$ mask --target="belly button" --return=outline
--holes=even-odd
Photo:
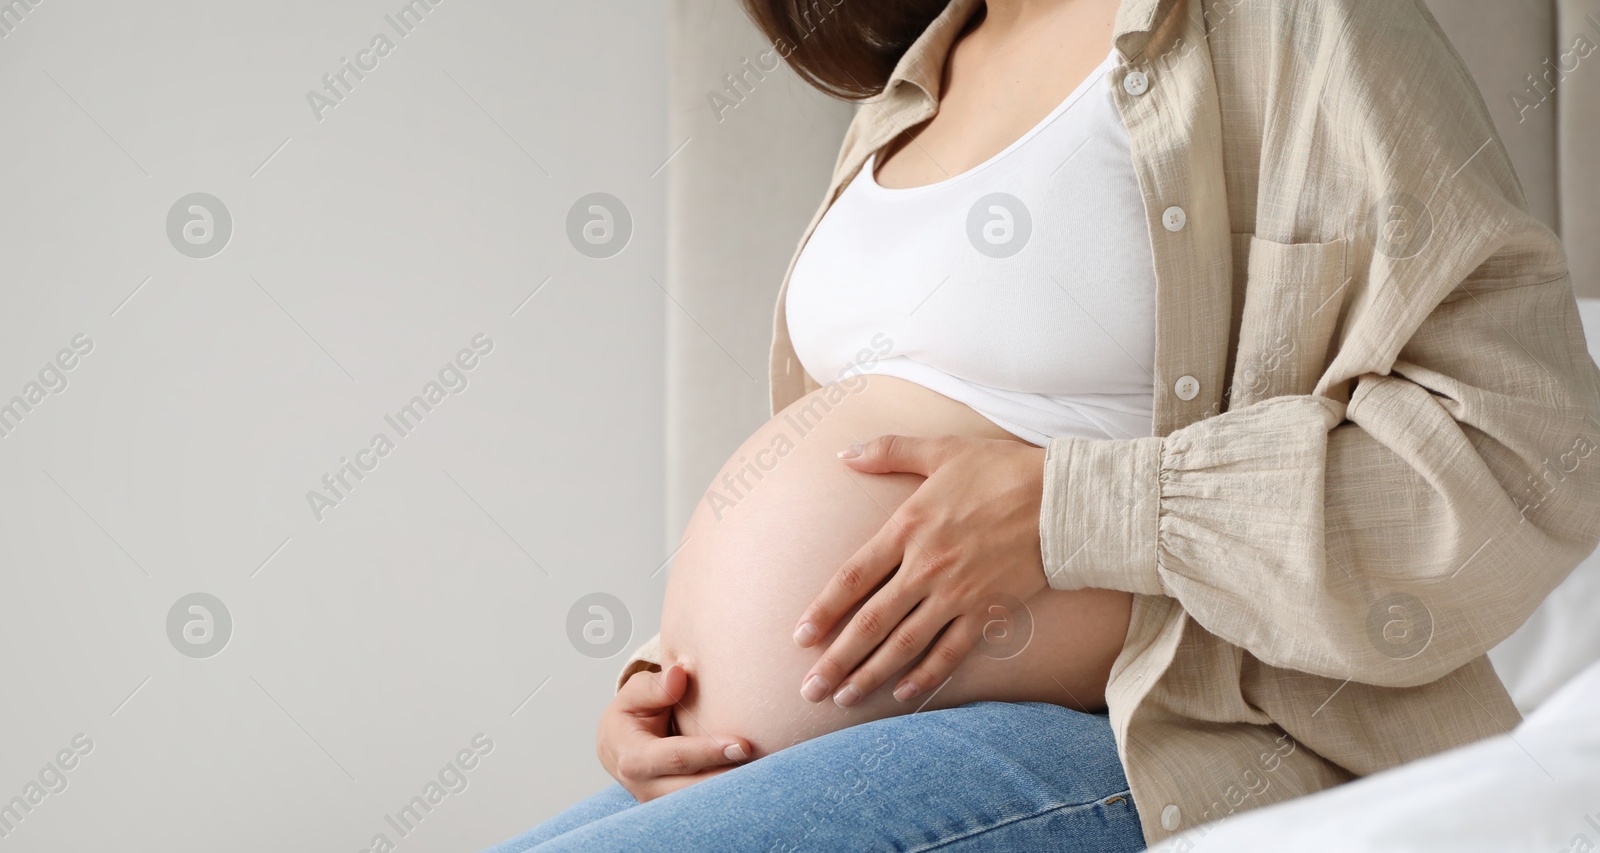
[[[666,666],[677,665],[684,669],[691,679],[694,677],[697,671],[697,662],[690,656],[679,654],[671,654],[663,653],[663,670]]]

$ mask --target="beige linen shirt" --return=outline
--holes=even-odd
[[[1109,75],[1144,199],[1158,285],[1153,437],[1125,440],[1054,439],[1048,446],[1040,528],[1044,563],[1052,588],[1108,588],[1135,593],[1132,623],[1108,685],[1108,706],[1121,758],[1150,844],[1240,811],[1296,797],[1512,728],[1520,718],[1484,653],[1515,630],[1600,538],[1600,374],[1585,347],[1564,252],[1557,237],[1529,214],[1520,185],[1472,77],[1421,0],[1121,0],[1113,35],[1120,63]],[[862,105],[848,131],[826,195],[799,246],[871,152],[936,112],[946,54],[979,0],[953,0],[900,60],[883,94]],[[770,372],[773,413],[819,385],[797,362],[784,318],[786,278],[777,298]],[[622,677],[660,660],[655,637],[630,658]]]

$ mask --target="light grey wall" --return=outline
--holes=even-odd
[[[805,226],[821,202],[854,106],[823,95],[801,81],[747,19],[739,3],[726,0],[672,0],[671,12],[670,134],[676,148],[669,197],[669,284],[678,303],[668,310],[668,367],[667,542],[674,547],[709,482],[732,452],[769,417],[768,369],[774,303],[782,278]]]
[[[608,698],[619,658],[590,658],[569,635],[569,611],[588,593],[617,595],[634,622],[614,654],[654,632],[662,584],[664,349],[664,213],[667,176],[665,7],[633,0],[439,0],[403,38],[386,21],[405,0],[175,1],[161,4],[25,0],[0,14],[0,404],[57,375],[58,350],[68,385],[0,426],[0,809],[17,796],[37,800],[19,822],[0,811],[0,851],[362,851],[381,832],[401,851],[474,850],[528,827],[609,781],[593,758],[593,719]],[[591,192],[612,193],[631,211],[632,232],[620,255],[590,258],[569,235],[569,209]],[[494,345],[411,433],[402,436],[386,421],[480,333]],[[394,448],[319,520],[306,494],[381,433]],[[394,48],[319,119],[306,95],[382,32]],[[189,193],[211,194],[232,214],[232,233],[195,239],[169,236],[169,210]],[[219,654],[182,636],[187,621],[202,640],[204,611],[168,613],[193,592],[216,597],[233,622]],[[453,763],[468,764],[465,789],[446,771],[443,798],[406,838],[386,822]],[[461,759],[481,732],[493,749]]]

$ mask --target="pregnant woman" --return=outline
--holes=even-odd
[[[1532,217],[1474,84],[1426,8],[1414,0],[930,0],[896,3],[746,0],[747,11],[804,79],[835,95],[862,100],[827,194],[778,293],[772,366],[773,414],[721,467],[685,530],[670,576],[659,634],[633,655],[599,727],[598,753],[615,784],[497,850],[1133,850],[1239,811],[1292,798],[1511,728],[1519,718],[1483,653],[1514,630],[1600,538],[1600,465],[1589,459],[1600,423],[1600,374],[1585,350],[1560,242]]]

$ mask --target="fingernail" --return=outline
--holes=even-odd
[[[862,697],[861,693],[855,685],[851,684],[842,689],[835,695],[834,700],[839,707],[846,708],[852,707],[860,701]]]
[[[793,636],[795,643],[803,647],[814,641],[817,635],[816,629],[811,622],[804,622],[796,630]]]
[[[829,685],[821,676],[813,675],[803,684],[802,694],[805,699],[812,702],[817,702],[824,698],[829,692]]]
[[[725,757],[732,761],[742,761],[746,760],[747,756],[740,744],[734,743],[725,748],[724,753]]]
[[[908,681],[903,683],[897,687],[893,694],[894,698],[898,701],[906,701],[915,697],[919,694],[920,690],[917,684]]]
[[[837,452],[837,458],[844,459],[854,458],[861,455],[864,449],[864,445],[858,443],[845,450]]]

